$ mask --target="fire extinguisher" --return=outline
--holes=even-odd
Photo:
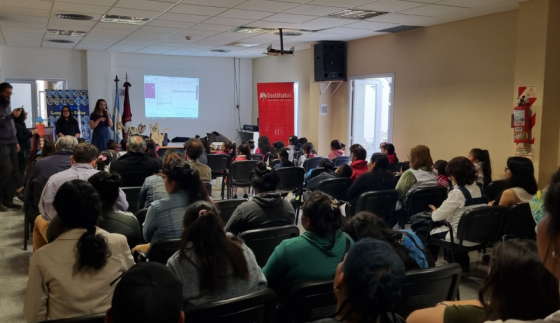
[[[519,101],[518,106],[514,108],[513,117],[514,141],[516,143],[530,143],[530,129],[531,112],[530,107],[525,99],[524,95]]]

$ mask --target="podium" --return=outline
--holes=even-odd
[[[253,140],[255,144],[257,144],[259,136],[259,132],[248,131],[239,129],[236,131],[238,132],[242,142],[246,142],[250,140]]]

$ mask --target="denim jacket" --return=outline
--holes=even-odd
[[[138,210],[144,209],[149,207],[153,202],[161,199],[168,196],[165,186],[163,177],[158,175],[153,175],[146,178],[144,182],[140,191],[138,202]]]

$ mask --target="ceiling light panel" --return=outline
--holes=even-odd
[[[124,16],[137,17],[148,18],[152,19],[161,14],[161,11],[156,11],[140,10],[124,8],[113,8],[106,14],[111,15]]]
[[[346,19],[363,20],[387,14],[387,12],[369,10],[346,9],[341,11],[328,15],[329,17]]]
[[[47,29],[46,34],[49,35],[57,35],[76,36],[83,36],[87,33],[84,31],[79,31],[63,30],[51,29]]]
[[[100,22],[117,23],[122,24],[143,25],[147,23],[150,19],[151,18],[135,17],[130,16],[108,15],[103,15]]]
[[[248,48],[258,46],[261,44],[259,43],[251,43],[237,42],[233,42],[225,45],[227,46],[231,46],[244,47]]]

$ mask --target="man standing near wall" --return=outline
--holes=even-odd
[[[21,109],[17,109],[12,112],[10,103],[13,87],[8,83],[1,83],[0,86],[0,191],[2,202],[0,205],[0,212],[6,212],[8,207],[21,207],[13,203],[13,199],[18,181],[19,171],[17,156],[19,150],[19,146],[17,142],[14,118],[18,118],[21,113]]]

